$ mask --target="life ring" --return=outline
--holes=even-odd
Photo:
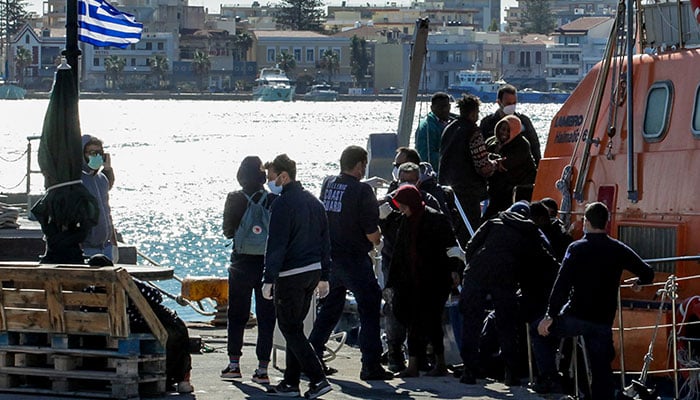
[[[690,0],[690,5],[692,12],[695,17],[697,23],[700,24],[700,0]]]
[[[691,322],[696,322],[700,321],[700,296],[696,295],[686,299],[680,304],[676,313],[676,318],[679,325],[677,329],[677,341],[678,363],[680,368],[686,368],[691,355],[687,353],[688,345],[688,341],[686,340],[688,329],[686,323]],[[684,378],[688,378],[688,372],[683,370],[682,374]],[[697,355],[697,349],[693,352]]]

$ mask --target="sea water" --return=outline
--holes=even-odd
[[[355,145],[365,147],[370,133],[396,132],[401,102],[292,102],[145,100],[80,100],[81,133],[100,137],[111,156],[117,182],[109,194],[115,226],[126,241],[163,266],[174,268],[177,276],[226,276],[231,247],[221,230],[223,208],[227,193],[239,189],[236,174],[240,160],[249,155],[258,155],[263,161],[272,160],[277,154],[286,153],[297,162],[297,179],[311,192],[318,195],[323,177],[339,172],[339,155],[346,146]],[[22,192],[26,185],[21,181],[25,173],[27,136],[40,136],[48,100],[31,100],[15,101],[1,100],[0,108],[0,191]],[[544,146],[551,118],[559,110],[560,104],[518,104],[518,110],[530,116]],[[174,307],[185,320],[205,319],[188,308],[181,307],[168,299],[167,306]],[[170,293],[179,294],[179,283],[173,280],[157,283]],[[32,174],[32,193],[43,191],[43,176]],[[429,112],[429,104],[419,103],[416,107],[416,118]],[[496,109],[494,104],[483,104],[482,116]],[[38,170],[35,140],[32,157],[34,170]]]

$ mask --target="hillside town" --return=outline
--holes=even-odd
[[[430,26],[421,90],[427,93],[443,90],[459,81],[459,71],[475,69],[490,72],[494,81],[503,80],[522,89],[570,91],[601,58],[614,20],[617,3],[611,0],[564,1],[522,0],[515,6],[504,8],[505,19],[501,20],[501,0],[474,0],[418,1],[405,8],[394,3],[326,6],[317,1],[313,16],[302,22],[289,18],[285,8],[303,2],[292,0],[280,4],[220,5],[218,10],[188,5],[188,0],[116,0],[111,3],[120,10],[134,15],[144,28],[140,41],[125,48],[99,47],[81,43],[82,57],[80,76],[82,91],[182,91],[234,92],[250,90],[261,68],[280,66],[296,84],[296,93],[302,93],[314,83],[328,83],[341,93],[363,94],[376,93],[400,93],[407,79],[409,58],[417,18],[429,18]],[[15,33],[2,38],[3,77],[29,90],[44,91],[50,90],[55,69],[65,45],[66,0],[45,0],[42,15],[32,13]]]

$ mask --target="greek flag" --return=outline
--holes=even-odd
[[[140,40],[143,29],[143,25],[135,21],[135,17],[130,14],[122,12],[118,10],[110,4],[103,0],[78,0],[78,22],[79,28],[78,37],[80,41],[88,43],[98,47],[103,47],[112,46],[122,48],[126,48],[129,44],[136,43]]]

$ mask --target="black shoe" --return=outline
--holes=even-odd
[[[384,370],[384,368],[380,366],[375,367],[367,370],[363,369],[360,374],[360,379],[365,381],[380,380],[390,380],[394,378],[394,376],[391,372]]]
[[[544,377],[539,377],[535,383],[531,387],[536,393],[540,394],[559,393],[563,393],[563,389],[561,384],[559,383],[558,379],[554,379],[551,377],[548,376]]]
[[[522,385],[521,384],[520,379],[514,374],[508,370],[506,370],[504,376],[504,382],[503,380],[504,385],[511,387],[518,386]]]
[[[406,366],[405,362],[390,362],[388,365],[387,369],[393,373],[399,373],[405,370]]]
[[[275,386],[269,388],[267,393],[272,396],[287,397],[300,397],[300,392],[297,384],[294,386],[287,383],[284,380]]]
[[[315,399],[331,391],[332,389],[328,381],[325,379],[316,384],[311,383],[308,391],[304,395],[305,398],[310,399]]]
[[[325,376],[330,376],[337,373],[338,371],[338,370],[332,367],[327,366],[326,364],[322,362],[322,370]]]
[[[460,383],[465,384],[472,385],[476,384],[476,379],[473,373],[467,369],[463,369],[460,380]]]

